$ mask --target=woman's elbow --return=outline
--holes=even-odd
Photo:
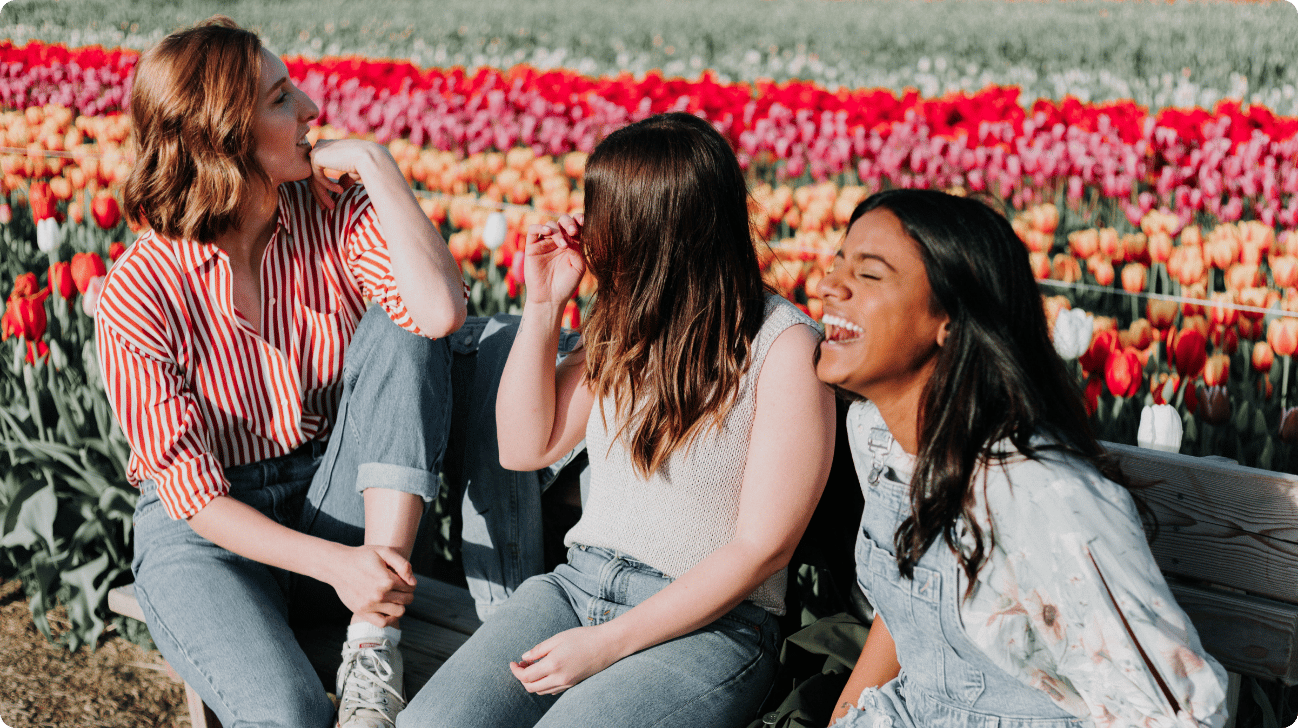
[[[426,313],[418,318],[415,322],[422,333],[431,338],[444,338],[454,333],[464,324],[467,318],[467,311],[463,301],[459,300],[448,306],[439,307],[438,311]]]

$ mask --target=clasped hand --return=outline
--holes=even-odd
[[[395,625],[413,599],[416,581],[410,562],[394,549],[384,546],[365,545],[356,547],[345,547],[335,562],[333,576],[329,581],[346,607],[356,614],[380,627]]]
[[[545,695],[558,694],[608,667],[623,657],[617,643],[609,638],[601,626],[572,628],[555,635],[523,654],[520,661],[510,663],[510,670],[528,692]]]

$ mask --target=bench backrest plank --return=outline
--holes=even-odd
[[[1135,481],[1151,484],[1139,492],[1155,513],[1160,533],[1150,546],[1177,599],[1193,621],[1206,649],[1232,672],[1298,684],[1298,477],[1216,461],[1104,442],[1106,449],[1118,458],[1124,473]]]

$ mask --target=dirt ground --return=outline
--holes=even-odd
[[[15,728],[122,728],[142,726],[190,726],[181,683],[171,680],[159,653],[143,649],[110,632],[102,638],[96,651],[85,647],[72,653],[60,644],[49,642],[34,626],[19,581],[0,582],[0,724]],[[63,608],[50,612],[48,618],[56,633],[68,624]]]

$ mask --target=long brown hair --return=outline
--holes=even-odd
[[[634,464],[643,476],[655,471],[672,454],[710,426],[720,426],[735,399],[750,361],[751,345],[764,319],[765,290],[749,224],[745,178],[729,145],[709,123],[689,114],[677,113],[652,117],[609,134],[592,153],[585,170],[585,223],[582,236],[588,266],[598,283],[598,293],[582,335],[587,348],[586,377],[596,397],[613,396],[618,438],[624,438]]]
[[[209,242],[238,225],[239,210],[253,178],[267,178],[254,156],[253,121],[260,81],[262,44],[256,34],[238,27],[232,20],[218,14],[196,27],[173,33],[143,54],[135,69],[130,105],[135,162],[123,191],[127,217],[136,224],[146,224],[163,236]]]

